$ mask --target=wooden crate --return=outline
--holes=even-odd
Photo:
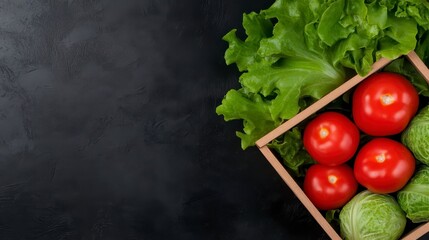
[[[307,197],[302,189],[277,158],[273,152],[269,149],[267,145],[276,138],[283,134],[325,106],[351,89],[372,74],[378,71],[393,60],[383,58],[373,64],[371,72],[364,76],[357,75],[350,79],[340,86],[332,91],[322,98],[302,111],[294,117],[284,123],[261,138],[256,143],[258,148],[280,176],[307,209],[314,218],[320,225],[331,239],[341,239],[341,237],[327,221],[321,213]],[[413,51],[406,55],[407,59],[412,63],[429,84],[429,70],[423,62],[414,51]],[[429,222],[420,225],[411,231],[405,234],[402,239],[407,240],[418,239],[429,231]]]

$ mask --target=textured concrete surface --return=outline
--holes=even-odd
[[[240,123],[226,123],[213,112],[228,89],[237,86],[238,74],[235,67],[226,67],[222,57],[227,45],[220,38],[232,28],[240,28],[242,13],[260,9],[271,4],[260,0],[199,0],[0,0],[0,239],[110,240],[145,239],[327,239],[321,230],[256,149],[242,151],[234,132],[240,128]]]

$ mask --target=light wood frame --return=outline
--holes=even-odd
[[[378,71],[393,60],[382,58],[373,64],[371,72],[364,76],[357,75],[347,81],[343,84],[326,95],[316,102],[305,109],[289,120],[279,126],[258,140],[256,144],[258,148],[275,170],[289,187],[306,208],[331,239],[341,239],[341,237],[327,221],[321,213],[314,205],[305,194],[302,189],[277,158],[273,152],[268,148],[267,144],[286,132],[325,106],[351,89],[373,73]],[[407,59],[409,60],[425,79],[429,84],[429,70],[423,62],[414,51],[413,51],[406,55]],[[429,232],[429,222],[420,225],[402,237],[402,240],[414,240],[419,238],[428,232]]]

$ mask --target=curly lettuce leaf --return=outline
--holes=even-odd
[[[269,64],[276,60],[278,58],[269,56],[266,59],[257,54],[261,40],[272,35],[273,26],[270,20],[265,18],[264,14],[258,14],[254,12],[247,14],[243,14],[243,25],[247,38],[243,41],[236,36],[237,29],[233,29],[222,38],[229,43],[229,46],[225,53],[225,60],[228,65],[235,63],[240,71],[246,71],[253,66]]]
[[[321,38],[335,54],[334,59],[334,63],[353,69],[361,75],[367,74],[370,70],[373,63],[381,57],[393,59],[409,52],[414,49],[416,44],[417,24],[413,18],[395,12],[393,7],[388,2],[378,1],[374,1],[367,3],[363,0],[341,0],[333,2],[323,15],[318,28],[318,33]],[[334,32],[340,34],[331,34]]]
[[[258,138],[271,130],[280,123],[274,123],[269,112],[269,103],[262,98],[259,94],[247,94],[242,90],[237,90],[231,89],[226,95],[221,105],[217,107],[216,111],[224,116],[225,121],[242,119],[244,127],[242,132],[236,132],[237,136],[241,139],[241,144],[243,149],[253,145]]]
[[[280,156],[283,160],[283,164],[289,169],[294,176],[300,177],[305,175],[305,167],[315,163],[315,162],[310,156],[303,148],[302,137],[299,128],[295,127],[290,131],[286,132],[282,137],[271,142],[268,146],[278,152]]]
[[[236,134],[242,139],[242,149],[254,145],[255,141],[277,126],[286,119],[290,119],[300,111],[304,103],[303,98],[311,98],[318,99],[334,89],[344,81],[345,75],[343,68],[333,66],[324,53],[324,49],[319,47],[317,36],[312,25],[318,17],[317,10],[319,6],[313,5],[313,10],[308,11],[309,7],[306,2],[295,1],[295,11],[284,12],[286,1],[278,1],[272,7],[258,14],[254,13],[243,15],[243,25],[247,34],[253,34],[243,41],[238,38],[235,30],[228,33],[224,38],[230,46],[226,52],[225,57],[227,64],[236,63],[239,70],[244,72],[240,78],[241,85],[240,94],[235,90],[230,90],[216,111],[220,115],[224,115],[225,120],[238,119],[243,119],[244,129]],[[270,35],[265,31],[270,25],[263,21],[262,17],[270,21],[277,17],[277,22]],[[248,111],[237,111],[243,101],[252,106]],[[255,112],[266,116],[251,113],[253,108]],[[263,112],[258,106],[263,105]],[[301,21],[304,16],[307,21]],[[262,123],[259,119],[264,119]]]

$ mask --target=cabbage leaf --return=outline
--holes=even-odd
[[[425,222],[429,221],[429,167],[423,165],[415,174],[408,184],[400,191],[398,192],[397,196],[398,202],[400,206],[406,213],[407,218],[409,218],[412,222],[416,223]]]
[[[413,118],[407,127],[403,132],[401,136],[401,140],[403,144],[409,148],[414,155],[417,160],[429,166],[429,140],[428,136],[429,130],[429,105],[421,109],[419,113]]]

